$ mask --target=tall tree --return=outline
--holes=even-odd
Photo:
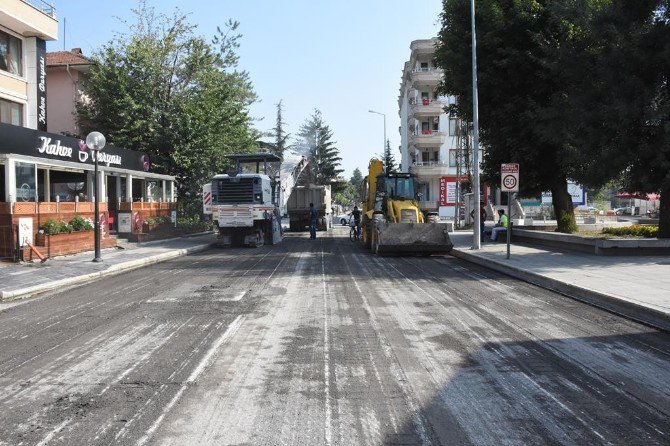
[[[309,170],[308,175],[304,176],[306,182],[322,185],[330,184],[336,181],[343,169],[339,168],[341,159],[339,155],[339,151],[335,146],[336,142],[332,141],[333,132],[330,128],[323,120],[321,112],[316,108],[313,113],[305,122],[300,129],[299,135],[302,139],[301,144],[301,149],[308,158],[309,162]]]
[[[283,105],[281,99],[276,105],[277,111],[276,122],[276,126],[272,130],[272,134],[274,137],[274,150],[275,154],[279,156],[283,161],[284,152],[288,147],[288,143],[290,135],[284,131],[286,124],[283,119],[282,112],[283,114]]]
[[[598,164],[583,158],[584,176],[597,177],[612,170],[621,172],[626,188],[632,192],[661,192],[659,238],[670,238],[670,95],[670,18],[667,0],[640,0],[633,2],[622,0],[609,0],[599,10],[585,39],[588,43],[586,50],[577,55],[579,63],[589,72],[589,76],[574,76],[577,94],[570,97],[575,125],[582,129],[576,142],[586,152],[602,153]]]
[[[350,183],[357,189],[355,190],[359,190],[362,184],[363,180],[363,176],[359,168],[355,168],[350,179]]]
[[[248,108],[256,98],[246,72],[237,70],[238,57],[236,51],[239,46],[238,22],[229,21],[224,29],[217,28],[217,34],[211,42],[194,34],[195,28],[179,10],[170,15],[160,14],[140,0],[138,8],[133,10],[135,22],[127,24],[128,30],[120,33],[93,56],[96,62],[83,89],[89,101],[78,103],[77,115],[83,135],[92,130],[101,131],[111,144],[149,153],[154,170],[175,176],[182,209],[190,213],[197,212],[202,184],[228,167],[225,154],[254,150],[257,133],[252,130]]]
[[[483,179],[493,184],[499,184],[500,163],[519,162],[521,169],[521,195],[531,196],[550,189],[560,231],[571,232],[576,229],[572,200],[567,188],[568,180],[576,180],[594,188],[603,183],[611,172],[597,177],[584,175],[583,163],[605,166],[602,152],[587,152],[577,146],[579,127],[575,126],[571,108],[571,97],[575,92],[575,78],[580,69],[574,56],[586,50],[588,31],[599,8],[609,0],[539,1],[533,0],[478,0],[477,5],[477,47],[481,142],[485,149]],[[445,72],[442,88],[444,92],[458,96],[460,100],[451,110],[470,121],[472,113],[470,0],[445,0],[436,59]],[[582,70],[581,77],[590,75]]]
[[[393,172],[397,170],[397,164],[394,156],[391,149],[390,142],[387,138],[383,156],[384,168],[386,173]]]

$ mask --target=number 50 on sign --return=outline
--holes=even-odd
[[[501,164],[501,190],[504,192],[519,192],[519,163],[507,163],[505,164]]]

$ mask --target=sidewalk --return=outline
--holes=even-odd
[[[206,249],[215,241],[215,236],[210,233],[185,237],[141,243],[119,243],[125,249],[113,248],[101,250],[102,263],[92,263],[93,251],[67,256],[56,257],[43,263],[10,264],[0,267],[0,302],[19,297],[24,297],[62,287],[69,286],[159,262]]]
[[[571,297],[595,305],[624,316],[670,332],[670,256],[599,256],[566,250],[561,252],[512,244],[510,259],[506,259],[506,245],[504,241],[493,243],[485,240],[480,250],[472,250],[472,231],[458,231],[449,234],[454,244],[452,255]]]

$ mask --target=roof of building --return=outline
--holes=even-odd
[[[74,48],[69,51],[47,52],[47,66],[55,66],[78,65],[89,65],[93,64],[93,61],[82,54],[81,48]]]

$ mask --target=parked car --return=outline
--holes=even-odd
[[[348,224],[348,223],[351,217],[351,213],[350,212],[348,213],[344,213],[336,215],[333,216],[333,224],[339,224],[343,226],[349,225]]]

